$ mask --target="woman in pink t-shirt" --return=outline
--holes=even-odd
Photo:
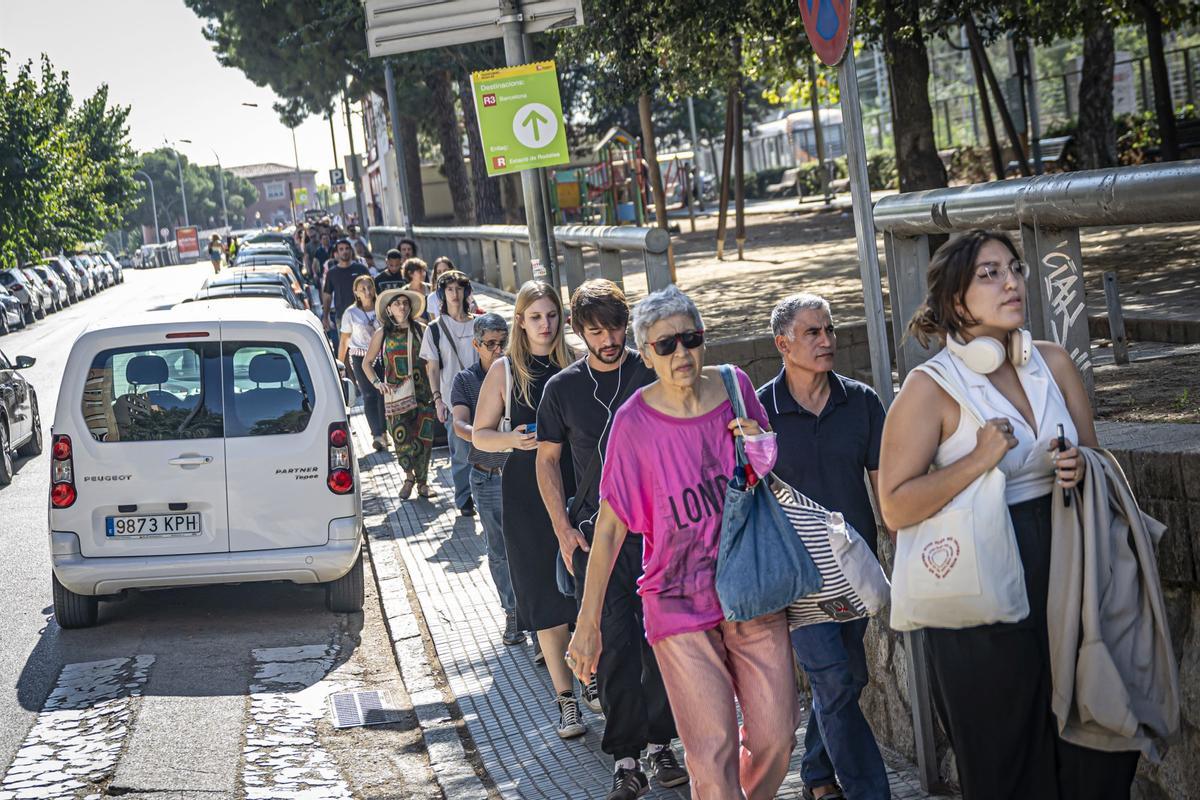
[[[603,598],[613,563],[628,530],[644,533],[643,576],[639,582],[647,638],[657,659],[686,752],[694,800],[772,799],[787,773],[799,716],[786,621],[782,611],[744,622],[726,622],[716,594],[715,575],[725,487],[736,463],[733,435],[755,436],[767,427],[767,417],[746,374],[736,371],[748,418],[736,420],[717,367],[703,368],[703,324],[695,304],[674,285],[646,297],[633,311],[633,331],[642,356],[659,378],[627,401],[614,417],[600,487],[602,504],[593,539],[583,601],[569,652],[577,675],[585,683],[595,671],[601,648],[599,623]],[[747,455],[757,473],[764,476],[774,464],[774,453],[759,453],[758,442],[747,441]],[[737,705],[741,706],[744,723],[739,735]]]

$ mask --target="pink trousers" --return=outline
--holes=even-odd
[[[799,720],[799,706],[786,619],[782,612],[739,623],[723,621],[718,627],[705,631],[668,636],[653,646],[686,754],[693,800],[771,800],[787,775]],[[735,699],[742,709],[743,724],[739,732]]]

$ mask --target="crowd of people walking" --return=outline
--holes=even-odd
[[[697,305],[675,286],[650,294],[631,309],[616,283],[590,279],[573,292],[568,310],[550,284],[530,280],[517,293],[512,324],[475,306],[470,278],[442,256],[430,271],[413,242],[403,240],[374,275],[346,238],[333,244],[321,281],[328,325],[340,333],[338,356],[356,377],[376,450],[391,446],[405,475],[400,497],[433,497],[428,468],[437,426],[446,429],[454,505],[464,517],[479,516],[508,646],[534,636],[556,694],[546,700],[559,737],[569,740],[586,732],[579,699],[605,715],[602,748],[613,760],[613,783],[596,791],[607,800],[634,800],[651,787],[687,785],[697,800],[772,799],[787,775],[802,715],[794,665],[801,667],[813,694],[800,771],[806,798],[873,800],[890,797],[887,769],[859,700],[870,681],[865,643],[870,611],[852,591],[800,613],[796,596],[751,615],[734,611],[725,586],[765,586],[770,568],[737,558],[729,534],[746,502],[814,509],[860,548],[858,571],[874,565],[881,534],[896,541],[891,624],[901,630],[923,629],[937,713],[955,754],[963,798],[1127,799],[1140,757],[1157,758],[1156,742],[1178,728],[1178,687],[1174,667],[1129,645],[1165,635],[1148,596],[1160,591],[1152,565],[1131,588],[1128,570],[1107,572],[1079,555],[1072,566],[1102,587],[1098,594],[1073,593],[1051,580],[1054,538],[1075,537],[1123,559],[1123,541],[1162,533],[1126,497],[1123,526],[1066,510],[1121,499],[1123,477],[1100,454],[1088,393],[1073,361],[1058,344],[1030,341],[1025,325],[1026,267],[1006,234],[975,231],[944,244],[930,261],[927,301],[910,325],[910,335],[943,349],[907,378],[889,411],[870,387],[834,371],[837,341],[833,310],[825,299],[800,292],[777,301],[768,319],[783,368],[759,388],[739,368],[705,363],[708,332]],[[1099,648],[1079,648],[1079,620],[1096,616],[1124,621],[1100,629]],[[822,580],[855,580],[847,563],[810,552]],[[759,517],[753,532],[766,543],[784,520],[800,518],[789,512]],[[988,491],[1007,515],[973,519],[972,504]],[[941,582],[959,564],[970,564],[966,586]],[[1084,695],[1109,697],[1109,708],[1080,712]],[[913,554],[911,544],[936,529],[935,547]],[[1009,545],[1009,561],[988,560],[995,541]],[[568,324],[585,346],[578,354],[567,345]]]

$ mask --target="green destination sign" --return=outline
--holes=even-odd
[[[472,73],[472,86],[483,149],[487,157],[487,172],[492,176],[566,163],[570,161],[555,64],[552,60]]]

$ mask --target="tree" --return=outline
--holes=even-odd
[[[129,166],[130,170],[139,170],[150,176],[154,183],[154,192],[158,207],[157,216],[159,225],[170,228],[183,223],[178,174],[174,153],[166,147],[138,155]],[[206,226],[210,218],[219,223],[221,219],[219,172],[216,166],[198,166],[180,155],[191,222],[202,227]],[[224,171],[226,206],[232,227],[238,227],[245,222],[245,209],[257,201],[257,192],[249,181]],[[155,214],[150,205],[150,194],[143,179],[137,189],[136,202],[124,216],[123,227],[129,228],[154,227]]]
[[[1113,73],[1115,61],[1114,32],[1112,22],[1098,11],[1085,17],[1083,36],[1083,59],[1079,87],[1078,103],[1079,113],[1075,139],[1080,167],[1084,169],[1097,169],[1117,166],[1116,131],[1114,120]]]

